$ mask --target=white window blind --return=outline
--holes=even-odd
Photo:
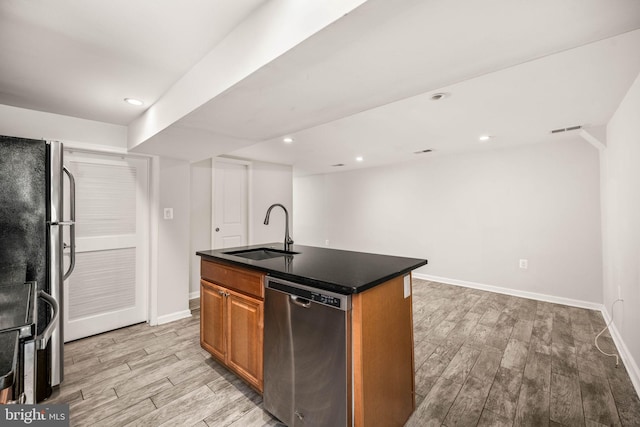
[[[127,248],[81,253],[77,254],[77,264],[73,274],[69,280],[69,321],[134,306],[136,293],[135,272],[136,252],[135,248]]]
[[[76,204],[77,218],[76,232],[78,238],[114,235],[136,234],[136,167],[121,165],[100,165],[78,162],[74,162],[73,167],[77,182],[76,191]]]

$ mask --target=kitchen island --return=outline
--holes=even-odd
[[[260,392],[269,389],[269,372],[263,372],[263,354],[274,351],[269,342],[263,343],[265,323],[272,317],[264,318],[265,284],[273,279],[298,284],[310,290],[310,302],[320,301],[319,294],[347,295],[349,301],[345,316],[347,328],[346,338],[347,342],[345,383],[347,389],[345,425],[363,426],[368,425],[403,425],[415,409],[414,380],[411,271],[426,264],[427,260],[295,245],[284,251],[283,244],[273,244],[197,252],[201,259],[201,346]],[[295,415],[299,418],[306,416],[309,423],[323,423],[317,414],[296,409]],[[320,402],[323,396],[319,395],[314,398]],[[326,349],[318,345],[318,352]],[[293,399],[298,400],[295,389]],[[291,420],[282,420],[292,425]]]

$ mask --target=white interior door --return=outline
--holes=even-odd
[[[64,342],[70,341],[147,320],[148,300],[147,296],[148,270],[148,165],[145,159],[65,152],[65,165],[75,177],[76,193],[76,263],[74,271],[64,284]],[[65,199],[70,194],[66,188]],[[68,210],[68,199],[65,203]]]
[[[247,245],[247,228],[248,208],[247,204],[248,172],[247,165],[239,163],[216,160],[214,164],[213,243],[216,249]]]

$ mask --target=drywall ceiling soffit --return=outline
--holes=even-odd
[[[142,144],[148,144],[149,139],[159,132],[179,121],[192,112],[293,47],[362,4],[366,0],[329,0],[306,2],[295,0],[273,0],[266,3],[243,21],[169,89],[157,102],[129,125],[128,132],[128,145],[130,149]],[[225,133],[220,130],[212,129],[216,133]]]
[[[352,12],[298,45],[182,119],[182,123],[224,134],[261,141],[309,128],[382,105],[513,66],[525,62],[640,28],[640,2],[632,0],[615,1],[615,5],[595,0],[515,2],[509,0],[444,2],[369,0]]]
[[[139,145],[130,150],[132,152],[156,155],[183,160],[194,161],[198,161],[214,157],[234,151],[255,144],[255,141],[240,139],[214,133],[210,131],[190,127],[180,124],[176,124],[156,134],[144,144]]]
[[[233,156],[294,165],[296,174],[326,173],[413,160],[419,158],[413,152],[433,148],[433,153],[419,155],[430,156],[467,150],[480,150],[573,138],[577,133],[551,134],[550,130],[577,125],[592,127],[606,124],[631,84],[640,72],[640,30],[631,32],[521,64],[437,89],[452,95],[434,103],[430,93],[422,94],[293,133],[294,144],[286,144],[278,137],[234,151]],[[482,133],[492,135],[493,139],[486,143],[479,143],[478,138]],[[355,156],[365,156],[365,163],[354,162]],[[331,167],[344,162],[344,167]]]
[[[178,2],[160,2],[153,0],[113,0],[109,1],[89,0],[78,1],[74,0],[2,0],[0,4],[0,104],[65,115],[115,124],[126,125],[138,116],[245,18],[267,0],[186,0]],[[146,107],[133,107],[122,102],[125,97],[133,97],[145,101]]]

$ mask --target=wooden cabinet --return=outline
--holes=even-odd
[[[260,391],[263,389],[263,301],[244,296],[229,290],[227,301],[228,337],[227,344],[227,363],[229,367],[236,371]]]
[[[222,361],[225,361],[226,353],[225,324],[225,311],[226,299],[225,295],[226,289],[203,280],[201,282],[201,313],[200,336],[201,346]]]
[[[263,303],[264,293],[263,282],[264,274],[203,260],[201,266],[201,329],[200,338],[201,346],[261,393],[263,389]]]

